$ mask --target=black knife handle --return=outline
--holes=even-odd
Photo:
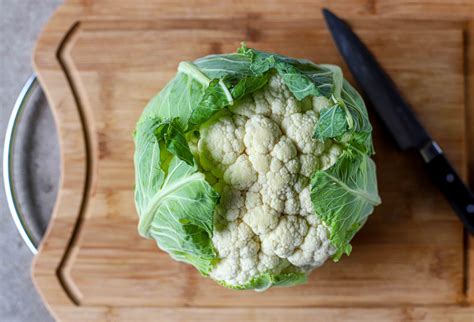
[[[474,234],[474,195],[463,182],[453,167],[449,162],[435,141],[429,143],[420,151],[426,164],[429,174],[461,220],[469,233]]]

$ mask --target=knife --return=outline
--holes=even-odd
[[[359,86],[369,99],[382,122],[394,138],[400,150],[414,149],[418,150],[425,164],[429,174],[461,220],[469,233],[474,234],[474,195],[463,182],[443,153],[439,145],[431,138],[417,118],[409,104],[402,96],[394,83],[381,67],[369,50],[345,22],[327,9],[323,9],[322,11],[328,27],[339,51],[343,57]]]

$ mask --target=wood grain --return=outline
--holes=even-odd
[[[166,1],[102,1],[67,1],[54,16],[41,36],[34,55],[35,68],[54,108],[61,140],[62,174],[61,188],[52,223],[34,265],[33,275],[38,288],[58,319],[98,321],[153,320],[261,321],[354,320],[446,320],[467,321],[473,314],[472,308],[457,306],[473,300],[472,255],[468,259],[461,225],[441,195],[432,186],[417,155],[397,152],[391,139],[373,116],[379,185],[383,203],[354,241],[354,253],[339,264],[330,263],[314,272],[308,284],[300,287],[273,289],[263,294],[227,290],[202,277],[191,267],[173,261],[150,241],[141,239],[136,232],[137,218],[133,202],[134,173],[132,160],[133,144],[131,136],[135,123],[148,99],[174,75],[178,62],[208,54],[233,51],[244,39],[251,47],[343,66],[346,77],[352,80],[320,18],[319,11],[326,1],[264,2],[194,0],[192,6]],[[450,14],[440,20],[414,20],[402,2],[358,1],[332,1],[329,6],[344,14],[395,80],[423,122],[462,174],[467,175],[466,106],[474,108],[466,92],[472,85],[471,61],[472,51],[465,51],[466,39],[463,35],[473,26],[462,21],[467,16]],[[442,6],[426,4],[427,11],[442,15]],[[414,13],[420,8],[407,4]]]
[[[343,321],[364,322],[369,321],[400,322],[424,321],[451,322],[470,322],[474,313],[474,307],[438,307],[434,308],[416,307],[372,308],[322,308],[314,309],[308,308],[286,309],[250,308],[225,309],[219,308],[165,308],[143,307],[115,307],[111,308],[99,307],[93,307],[86,311],[78,318],[78,314],[73,314],[69,311],[62,312],[65,319],[72,321],[108,321],[112,322],[139,321],[143,322],[152,321],[167,321],[186,322],[199,321],[214,322],[229,321],[292,322],[303,322],[307,321],[322,322],[336,322]]]
[[[434,19],[434,18],[450,20],[470,19],[474,18],[474,1],[470,0],[447,0],[443,1],[429,0],[419,0],[415,1],[411,0],[399,0],[395,1],[391,0],[377,0],[375,3],[375,10],[377,14],[395,17],[414,18],[429,18]]]

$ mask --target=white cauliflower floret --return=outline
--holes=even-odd
[[[281,260],[278,256],[265,254],[262,252],[260,252],[258,257],[258,261],[257,270],[260,272],[265,272],[270,271],[274,269],[280,265],[281,261]]]
[[[324,170],[330,167],[336,163],[341,153],[341,148],[337,145],[331,145],[328,150],[326,154],[321,157],[321,161],[322,165],[321,164],[321,169]]]
[[[294,265],[299,266],[312,266],[313,268],[321,266],[326,261],[329,256],[333,255],[335,251],[334,247],[330,243],[328,233],[328,229],[323,225],[316,226],[312,226],[309,230],[298,250],[297,250],[291,255],[286,258]]]
[[[225,182],[235,188],[240,190],[247,189],[253,184],[256,179],[256,172],[253,167],[247,155],[240,155],[235,163],[228,167],[224,174],[223,178]]]
[[[276,227],[278,223],[278,219],[280,214],[271,208],[267,205],[261,205],[250,210],[244,215],[243,219],[246,224],[250,226],[254,233],[258,235],[262,235],[272,230]]]
[[[253,233],[249,226],[243,222],[233,221],[228,224],[223,230],[216,230],[212,239],[217,251],[222,259],[215,269],[211,271],[210,276],[218,280],[223,280],[232,285],[236,285],[244,283],[257,274],[257,264],[258,252],[260,247],[257,236]]]
[[[300,173],[306,177],[311,177],[311,176],[317,168],[319,163],[317,158],[315,155],[311,154],[302,154],[300,157],[301,171]]]
[[[260,192],[262,185],[258,183],[256,183],[246,192],[245,205],[246,210],[249,210],[259,206],[263,204],[262,200],[262,196]]]
[[[285,163],[285,166],[291,174],[299,174],[300,168],[300,163],[298,159],[297,158],[293,158],[295,159],[289,160],[289,161]]]
[[[303,110],[302,104],[296,100],[296,99],[284,83],[281,77],[276,76],[271,78],[269,82],[268,86],[264,92],[263,92],[267,102],[270,104],[272,112],[271,118],[279,123],[283,117],[292,114],[300,112]]]
[[[245,131],[244,142],[248,152],[248,154],[259,153],[266,153],[270,152],[273,147],[280,136],[281,132],[277,124],[270,119],[263,116],[257,116],[250,117],[245,126]]]
[[[322,224],[321,220],[318,217],[315,213],[310,213],[312,214],[309,214],[305,217],[307,221],[310,226],[318,226]]]
[[[298,195],[295,190],[291,189],[287,191],[284,212],[285,214],[294,215],[295,215],[299,214],[300,210],[300,204],[299,200]]]
[[[213,237],[212,239],[215,246],[220,255],[224,257],[228,256],[233,253],[238,253],[240,247],[234,247],[239,246],[243,247],[255,236],[249,227],[245,224],[239,221],[230,221],[227,226],[223,229],[214,231]]]
[[[284,163],[276,159],[273,159],[270,167],[271,171],[267,172],[266,177],[266,181],[268,188],[274,191],[281,191],[283,190],[295,181],[295,176],[291,174],[289,170],[284,166]]]
[[[306,188],[302,190],[299,196],[300,203],[301,209],[301,214],[304,216],[315,213],[314,212],[313,206],[312,204],[310,192],[310,188],[306,186]]]
[[[330,104],[329,100],[325,97],[323,96],[317,96],[313,97],[312,98],[312,110],[318,113],[324,108],[329,106]]]
[[[263,203],[268,205],[273,209],[280,213],[282,213],[284,209],[285,205],[286,196],[285,195],[285,191],[278,191],[276,192],[271,190],[268,186],[269,185],[263,185],[264,192],[262,194],[262,199]]]
[[[296,147],[293,143],[288,137],[284,136],[282,136],[280,140],[274,147],[271,153],[272,156],[279,160],[284,161],[282,162],[287,162],[293,159],[297,156],[297,151]]]
[[[271,111],[270,104],[266,100],[260,92],[254,94],[254,96],[248,96],[243,99],[237,104],[233,105],[229,108],[231,112],[236,114],[241,115],[248,117],[251,117],[255,115],[260,115],[267,116],[271,115]]]
[[[221,194],[220,204],[218,205],[218,209],[227,221],[233,221],[240,217],[241,212],[244,208],[244,200],[240,191],[231,189],[230,187],[226,186],[223,190]]]
[[[314,111],[309,111],[305,113],[296,113],[284,118],[281,125],[286,135],[293,140],[300,152],[308,154],[310,153],[318,155],[322,153],[324,149],[324,144],[314,139],[313,136],[318,117]]]
[[[291,255],[296,248],[301,244],[308,230],[308,226],[306,220],[299,216],[292,216],[283,216],[280,221],[277,227],[266,236],[262,243],[262,251],[266,254],[272,255],[274,254],[281,258],[286,258]]]
[[[294,186],[294,190],[298,193],[300,193],[308,186],[310,182],[310,178],[308,178],[302,175],[300,175],[297,180]]]
[[[270,155],[257,153],[249,155],[249,158],[252,164],[252,165],[256,171],[263,174],[269,171],[271,159]]]
[[[236,123],[240,123],[240,117],[233,117],[227,115],[215,120],[211,121],[209,125],[201,129],[201,138],[198,143],[198,147],[201,164],[205,170],[209,171],[217,177],[221,177],[225,167],[235,162],[238,157],[242,154],[245,148],[243,142],[244,128],[241,126],[237,126]]]
[[[317,170],[334,164],[341,152],[341,148],[332,143],[317,141],[313,136],[320,109],[329,104],[326,98],[297,101],[278,75],[273,75],[266,87],[237,102],[226,111],[203,126],[197,146],[201,157],[197,158],[205,171],[213,173],[209,176],[214,188],[222,195],[216,210],[216,227],[212,240],[220,260],[210,274],[215,279],[236,286],[242,285],[264,273],[279,273],[281,269],[293,265],[292,270],[305,272],[320,265],[335,252],[330,245],[327,229],[314,212],[310,194],[310,178]]]

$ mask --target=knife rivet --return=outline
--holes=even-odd
[[[448,174],[446,177],[446,181],[450,183],[452,183],[454,180],[454,175],[452,174]]]
[[[469,214],[473,214],[474,212],[474,206],[473,204],[469,204],[466,208],[466,209]]]

